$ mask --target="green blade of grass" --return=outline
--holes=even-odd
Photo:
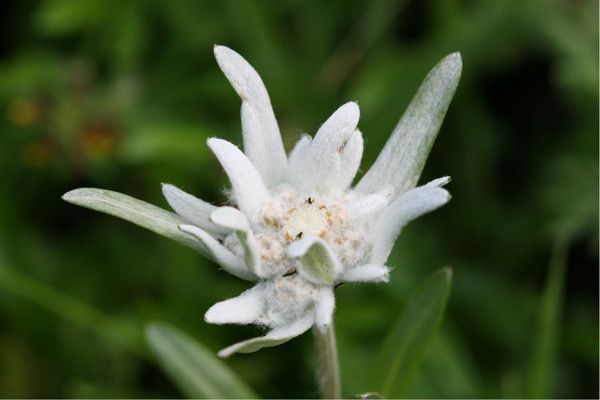
[[[161,366],[183,393],[190,398],[257,398],[256,394],[230,369],[208,349],[180,330],[164,322],[147,324],[146,331],[147,342],[156,356]]]
[[[559,329],[563,298],[563,291],[567,262],[567,253],[568,247],[565,240],[556,239],[548,268],[548,274],[538,311],[537,324],[528,367],[526,385],[526,396],[532,398],[547,398],[550,394],[554,366],[558,350]]]
[[[451,268],[444,268],[428,277],[416,290],[411,296],[400,317],[391,329],[384,343],[372,369],[372,387],[385,398],[392,398],[401,397],[405,392],[414,374],[421,363],[430,344],[434,334],[441,322],[451,287],[452,273]]]
[[[0,286],[65,319],[80,326],[110,342],[143,358],[148,358],[148,354],[143,345],[142,330],[140,326],[115,318],[75,298],[61,292],[44,283],[31,278],[16,270],[0,266]]]

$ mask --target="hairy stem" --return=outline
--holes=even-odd
[[[333,324],[324,326],[314,326],[313,331],[315,336],[318,353],[319,371],[319,379],[321,398],[326,399],[334,399],[341,398],[341,383],[337,350],[336,339]]]

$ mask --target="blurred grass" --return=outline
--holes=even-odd
[[[237,376],[210,350],[206,348],[183,332],[168,324],[155,322],[147,325],[145,330],[147,342],[152,349],[164,370],[173,380],[188,398],[257,398],[256,394]]]
[[[557,238],[551,257],[544,292],[539,305],[538,321],[531,349],[526,387],[528,398],[545,398],[549,397],[555,374],[554,367],[556,362],[562,310],[563,294],[566,266],[566,248],[568,247],[563,238]]]
[[[427,71],[444,55],[459,49],[465,62],[462,80],[422,177],[453,176],[451,204],[409,226],[399,239],[389,264],[395,266],[390,285],[345,285],[338,290],[337,324],[345,394],[366,392],[367,368],[397,313],[419,281],[443,264],[455,267],[447,317],[408,393],[412,397],[514,397],[539,393],[531,383],[531,349],[536,337],[555,334],[554,361],[538,375],[550,383],[547,396],[598,398],[598,3],[586,0],[472,1],[447,0],[411,1],[240,1],[28,0],[3,3],[0,72],[0,179],[0,261],[18,280],[3,279],[0,291],[0,391],[1,397],[173,397],[181,394],[153,364],[118,346],[96,327],[108,318],[126,326],[140,326],[143,320],[162,319],[175,323],[214,350],[254,333],[252,328],[209,326],[201,315],[214,302],[239,293],[246,285],[222,272],[195,253],[132,225],[65,204],[59,196],[77,186],[97,186],[120,191],[164,207],[159,182],[170,182],[212,202],[224,202],[225,176],[203,142],[214,135],[240,144],[239,101],[212,59],[212,45],[220,42],[240,51],[257,69],[268,87],[288,150],[302,132],[313,133],[338,105],[349,100],[359,101],[366,144],[363,172],[373,161]],[[311,339],[305,336],[281,347],[232,358],[226,362],[261,395],[271,397],[316,396]],[[562,315],[555,320],[556,332],[537,324],[554,239],[559,232],[568,236]],[[81,330],[77,314],[69,316],[69,298],[74,298],[93,329]],[[129,344],[130,333],[115,330],[107,336]]]
[[[394,325],[386,336],[371,371],[371,388],[375,390],[385,398],[399,398],[405,396],[406,389],[418,369],[443,318],[451,287],[452,277],[452,269],[448,267],[432,274],[412,292],[405,307]]]

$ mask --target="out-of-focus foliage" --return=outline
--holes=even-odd
[[[452,278],[452,271],[449,267],[434,273],[421,284],[408,299],[405,308],[397,321],[389,331],[371,371],[371,385],[385,398],[398,398],[403,396],[414,374],[418,369],[442,320],[450,291]]]
[[[235,399],[246,398],[256,398],[255,394],[239,378],[210,350],[205,348],[176,328],[163,323],[153,323],[146,326],[146,338],[148,342],[165,372],[171,376],[173,380],[189,398],[231,398]]]
[[[288,149],[303,131],[311,133],[344,101],[357,100],[363,113],[360,127],[366,139],[362,172],[371,164],[427,71],[443,56],[459,49],[464,65],[462,80],[424,172],[424,179],[451,174],[451,204],[410,225],[401,235],[389,264],[395,267],[389,285],[344,285],[338,288],[337,329],[345,395],[369,392],[368,371],[385,336],[411,292],[424,277],[444,264],[454,267],[453,289],[445,319],[407,395],[413,397],[518,397],[542,393],[562,397],[598,397],[598,2],[590,0],[463,0],[287,1],[32,0],[3,2],[1,15],[0,110],[0,397],[175,397],[181,395],[159,368],[143,342],[143,323],[155,319],[171,321],[214,350],[251,335],[253,328],[209,326],[201,316],[214,301],[241,293],[246,284],[226,275],[192,250],[129,224],[67,204],[59,196],[79,186],[105,187],[166,207],[160,195],[160,182],[169,182],[217,204],[224,201],[225,176],[204,143],[209,136],[219,136],[240,144],[239,101],[212,59],[212,44],[225,44],[239,51],[259,70],[268,88]],[[227,364],[263,397],[315,397],[314,348],[309,334],[282,346],[228,359]],[[548,266],[557,239],[567,252],[564,279]]]

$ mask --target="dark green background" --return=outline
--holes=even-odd
[[[169,182],[215,203],[224,201],[225,176],[204,143],[212,135],[240,144],[239,100],[213,60],[212,47],[216,42],[236,49],[254,65],[267,85],[288,151],[303,132],[312,133],[341,103],[356,99],[362,110],[361,127],[365,140],[364,172],[373,161],[425,74],[444,54],[461,50],[464,65],[462,80],[421,179],[452,175],[450,204],[410,225],[399,238],[389,264],[395,267],[390,285],[344,285],[337,290],[337,327],[345,395],[372,390],[365,384],[372,359],[411,290],[429,273],[447,264],[454,268],[454,285],[445,322],[409,392],[412,397],[522,397],[531,393],[528,375],[532,351],[545,332],[536,323],[552,250],[557,240],[566,244],[568,270],[560,287],[563,299],[549,371],[543,378],[552,397],[598,397],[598,6],[596,1],[553,0],[269,1],[50,0],[1,2],[0,24],[0,397],[176,397],[180,395],[147,354],[140,327],[147,320],[165,319],[181,327],[214,350],[257,333],[253,327],[210,326],[203,321],[203,313],[212,303],[240,293],[246,286],[190,250],[127,223],[64,203],[59,196],[74,187],[93,186],[121,191],[165,207],[159,182]],[[249,355],[236,355],[227,362],[262,395],[272,397],[315,397],[313,339],[305,334],[288,344]]]

